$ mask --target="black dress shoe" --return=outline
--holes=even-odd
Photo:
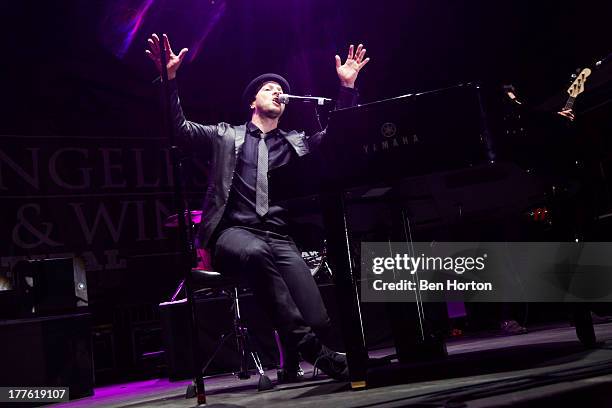
[[[319,351],[315,353],[307,353],[303,352],[301,353],[303,358],[314,366],[313,371],[313,378],[317,375],[319,371],[336,380],[341,381],[348,381],[349,379],[347,360],[345,355],[334,351],[322,344]]]
[[[283,357],[282,366],[277,372],[277,380],[279,384],[294,383],[302,381],[304,378],[304,372],[300,365],[300,356],[297,350],[290,349],[284,348],[284,352]]]
[[[302,368],[298,364],[297,368],[282,368],[277,371],[277,382],[280,384],[295,383],[300,382],[304,380],[304,372]]]
[[[528,332],[527,328],[522,326],[515,320],[504,320],[500,325],[500,330],[502,335],[516,335],[525,334]]]

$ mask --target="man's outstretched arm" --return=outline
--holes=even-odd
[[[188,141],[196,143],[203,143],[207,148],[211,148],[212,144],[212,139],[217,133],[217,126],[207,126],[186,120],[181,106],[176,82],[175,78],[178,70],[188,50],[187,48],[182,48],[178,55],[173,52],[167,35],[163,33],[163,39],[165,47],[162,47],[159,38],[155,33],[148,40],[149,49],[145,50],[146,55],[154,62],[157,69],[161,75],[161,52],[165,48],[166,66],[168,74],[170,93],[171,118],[176,136],[183,141]]]
[[[354,89],[356,80],[361,69],[370,61],[369,57],[364,59],[366,51],[362,44],[359,44],[356,51],[351,43],[346,60],[343,65],[339,55],[335,55],[336,70],[340,83],[340,88],[336,103],[335,109],[341,109],[357,105],[358,92]],[[313,150],[317,148],[326,133],[325,129],[311,136],[308,140],[309,149]]]

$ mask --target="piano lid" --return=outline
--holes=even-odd
[[[314,194],[322,190],[337,190],[374,183],[389,182],[411,176],[439,171],[465,167],[488,161],[487,142],[479,96],[479,87],[474,84],[463,84],[458,86],[417,94],[407,95],[331,112],[326,135],[316,151],[270,172],[270,196],[275,201]]]

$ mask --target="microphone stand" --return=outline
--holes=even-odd
[[[206,398],[203,379],[200,369],[202,360],[200,356],[195,304],[192,291],[193,285],[191,273],[194,245],[188,232],[185,217],[186,205],[183,194],[181,170],[182,166],[179,149],[175,142],[174,126],[172,122],[170,92],[168,77],[165,42],[162,35],[159,35],[162,49],[160,54],[161,66],[161,74],[163,93],[163,130],[167,138],[170,150],[173,175],[175,209],[178,216],[178,234],[179,258],[177,263],[184,277],[187,304],[191,317],[191,332],[193,364],[192,373],[195,382],[187,389],[187,397],[191,396],[194,390],[198,406],[206,404]]]

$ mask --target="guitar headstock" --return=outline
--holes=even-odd
[[[591,73],[591,70],[588,68],[584,68],[580,72],[567,90],[567,93],[572,97],[576,97],[584,91],[584,85],[588,77]]]

